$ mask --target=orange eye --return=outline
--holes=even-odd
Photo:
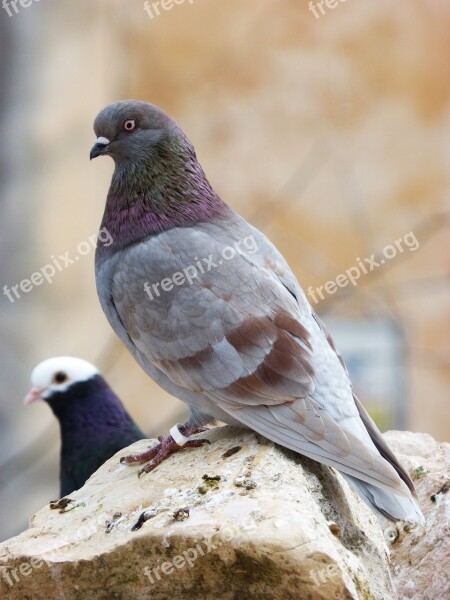
[[[136,127],[136,123],[135,120],[131,119],[125,121],[123,127],[125,131],[129,132],[133,131]]]

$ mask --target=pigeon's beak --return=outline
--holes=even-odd
[[[90,152],[90,160],[91,160],[105,153],[105,150],[110,142],[109,138],[103,137],[98,137],[95,143]]]
[[[24,402],[25,405],[28,405],[42,398],[42,395],[45,390],[44,388],[32,387],[25,397]]]

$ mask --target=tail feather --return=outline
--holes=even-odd
[[[343,476],[360,497],[373,509],[379,512],[389,519],[395,521],[400,520],[423,525],[425,520],[417,502],[413,497],[406,497],[395,494],[346,474],[342,473]]]
[[[417,498],[416,492],[413,483],[408,474],[383,438],[381,434],[370,416],[362,405],[358,398],[353,393],[354,400],[358,410],[360,417],[364,424],[372,440],[382,457],[390,463],[407,486],[414,497]]]

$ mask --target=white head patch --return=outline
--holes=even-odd
[[[88,380],[100,372],[90,362],[74,357],[55,357],[46,360],[38,364],[31,373],[31,381],[34,388],[38,388],[42,390],[42,398],[47,398],[56,392],[62,392],[75,383]]]

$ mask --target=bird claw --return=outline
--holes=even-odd
[[[143,462],[148,460],[152,458],[157,454],[158,448],[160,444],[158,444],[155,446],[150,448],[146,451],[142,453],[131,455],[124,456],[120,458],[120,464],[131,464],[137,462]]]
[[[189,440],[183,445],[178,444],[170,434],[168,437],[160,436],[158,438],[159,443],[142,453],[121,457],[120,463],[125,464],[129,464],[147,462],[138,472],[138,477],[151,471],[164,461],[168,456],[185,448],[190,448],[199,447],[205,444],[212,443],[207,439],[197,439]],[[209,430],[205,427],[197,428],[191,428],[185,424],[179,427],[180,433],[185,437]]]
[[[138,471],[138,477],[153,470],[166,459],[169,455],[184,449],[189,448],[199,447],[205,444],[210,444],[211,442],[206,439],[200,439],[190,440],[182,446],[178,445],[171,436],[166,437],[154,448],[158,449],[154,458]]]

